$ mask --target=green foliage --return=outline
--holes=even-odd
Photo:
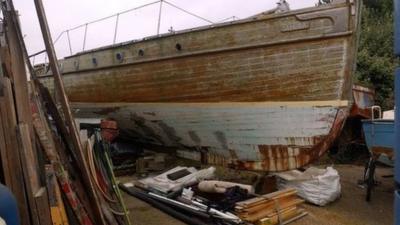
[[[363,11],[359,47],[356,77],[359,83],[366,84],[375,88],[376,92],[376,103],[386,109],[392,109],[394,103],[393,99],[394,83],[394,70],[397,64],[397,61],[393,53],[393,0],[364,0],[364,7]]]

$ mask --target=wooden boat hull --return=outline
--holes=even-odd
[[[105,116],[118,119],[119,125],[130,137],[135,137],[136,142],[163,146],[178,147],[183,150],[188,147],[207,152],[203,156],[207,163],[229,165],[241,169],[275,171],[287,170],[301,167],[318,158],[326,151],[340,130],[346,115],[345,111],[340,110],[347,107],[348,102],[276,102],[254,103],[161,103],[107,104],[89,105],[85,103],[73,105],[80,110],[75,113],[82,118],[100,118]]]
[[[287,170],[301,167],[320,157],[329,147],[339,133],[351,105],[352,75],[354,71],[359,10],[358,1],[337,0],[335,4],[280,14],[262,15],[240,21],[196,29],[103,48],[75,55],[59,61],[69,99],[74,103],[77,117],[110,117],[118,120],[120,125],[134,138],[141,142],[159,145],[202,149],[208,162],[221,162],[243,169],[273,171]],[[52,90],[53,84],[51,73],[42,67],[40,81]]]

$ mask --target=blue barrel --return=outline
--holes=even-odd
[[[17,202],[15,198],[8,188],[1,184],[0,185],[0,217],[5,221],[7,225],[20,225]]]
[[[394,30],[395,34],[395,45],[394,47],[395,55],[400,56],[400,0],[394,0],[395,17],[395,26]]]

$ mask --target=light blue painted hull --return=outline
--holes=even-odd
[[[365,138],[366,143],[369,150],[373,152],[375,148],[380,148],[391,149],[392,152],[394,152],[395,137],[394,128],[394,120],[363,120],[363,130]],[[386,155],[381,155],[378,160],[388,165],[393,166],[395,161]]]

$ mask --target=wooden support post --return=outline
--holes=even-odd
[[[20,151],[22,161],[22,165],[24,177],[31,214],[33,224],[42,225],[52,225],[48,200],[47,192],[46,188],[42,187],[40,182],[39,170],[37,156],[33,150],[33,144],[30,138],[29,126],[23,122],[19,126],[20,142],[21,140]]]
[[[4,10],[3,13],[5,13],[5,21],[7,21],[7,30],[6,34],[7,38],[10,56],[11,66],[11,78],[13,83],[15,94],[17,114],[18,118],[18,122],[22,123],[26,123],[29,127],[31,135],[33,134],[32,119],[29,101],[28,80],[28,74],[26,70],[26,65],[24,57],[23,50],[20,44],[17,33],[17,26],[19,26],[12,17],[15,16],[15,12],[9,11]],[[33,139],[33,136],[30,137]]]
[[[69,178],[68,172],[65,170],[61,159],[59,153],[63,151],[56,143],[54,139],[51,131],[43,111],[41,109],[41,105],[36,99],[33,108],[33,122],[35,130],[43,148],[55,171],[55,173],[64,193],[68,200],[72,209],[80,224],[81,225],[91,225],[93,224],[87,213],[87,208],[84,207],[81,201],[78,197],[76,192],[72,187],[72,182]]]
[[[47,52],[49,59],[49,63],[54,77],[55,85],[55,90],[57,90],[59,94],[61,104],[64,115],[65,120],[69,130],[74,146],[73,150],[75,154],[77,164],[82,174],[83,179],[85,182],[86,187],[94,209],[96,224],[102,225],[105,224],[100,204],[96,195],[94,185],[90,176],[89,170],[87,165],[81,143],[79,137],[78,132],[69,104],[68,97],[67,97],[59,69],[58,64],[57,58],[53,44],[44,9],[43,4],[41,0],[35,0],[35,4],[38,17],[41,29]]]
[[[6,180],[6,184],[11,190],[15,196],[18,203],[19,211],[21,218],[21,224],[31,225],[28,204],[25,194],[26,192],[23,177],[23,173],[19,151],[17,133],[17,122],[12,88],[10,80],[7,78],[0,78],[0,84],[2,87],[2,92],[0,96],[0,138],[4,138],[1,142],[0,149],[1,147],[1,157],[3,162],[3,169],[6,164],[5,172],[9,174]],[[4,160],[8,162],[4,164]]]

